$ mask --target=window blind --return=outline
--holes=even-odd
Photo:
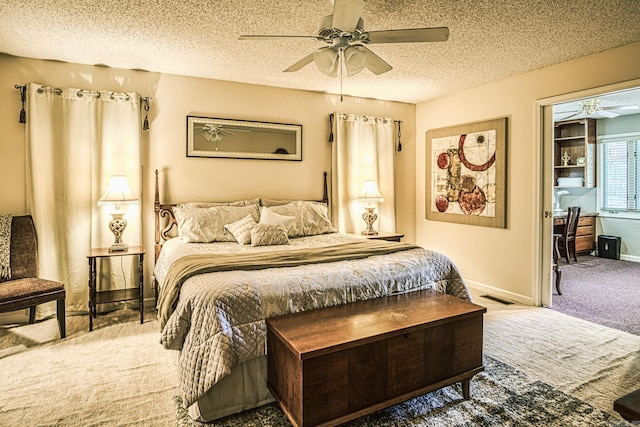
[[[638,150],[640,146],[640,139],[610,139],[600,141],[599,147],[600,155],[600,184],[602,191],[601,209],[612,211],[639,211],[637,198],[638,188],[640,181],[640,166],[638,162]]]

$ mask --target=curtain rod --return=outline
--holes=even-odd
[[[26,95],[26,85],[20,85],[16,84],[15,89],[19,89],[22,106],[19,118],[19,123],[26,123],[26,113],[25,109]],[[145,112],[145,116],[143,124],[143,130],[149,130],[148,113],[150,106],[150,102],[151,98],[147,96],[140,96],[139,100]],[[83,90],[81,89],[76,92],[77,97],[89,96],[93,96],[100,98],[101,94],[100,91]],[[37,93],[52,92],[58,95],[62,95],[62,89],[46,86],[41,86],[37,89]],[[123,99],[130,100],[130,95],[126,93],[111,92],[109,96],[112,99]]]
[[[391,120],[395,123],[402,123],[402,121],[400,120],[394,120],[386,118],[381,118],[369,116],[353,114],[338,113],[338,117],[344,119],[350,117],[348,116],[352,116],[357,119],[361,119],[365,121],[372,120],[382,120],[385,124],[387,120]],[[333,118],[333,113],[329,115],[332,120]]]
[[[90,96],[95,96],[99,99],[101,95],[100,91],[83,90],[81,89],[76,92],[77,97]],[[58,88],[41,86],[37,89],[37,93],[52,92],[58,95],[62,95],[62,89]],[[122,93],[110,92],[110,99],[125,99],[129,101],[130,97],[127,93]]]
[[[333,130],[333,123],[335,114],[338,114],[338,117],[343,119],[348,117],[348,115],[343,113],[329,113],[329,125],[330,129],[328,142],[332,144],[334,139]],[[393,123],[397,125],[397,150],[398,152],[402,151],[401,134],[401,126],[403,122],[402,120],[393,120]],[[369,120],[369,116],[366,116],[351,114],[358,119],[363,118],[367,121]],[[386,118],[371,118],[377,120],[384,120],[384,123],[388,122]]]

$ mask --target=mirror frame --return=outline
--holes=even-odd
[[[187,116],[187,157],[229,158],[244,159],[257,159],[302,161],[302,125],[227,119],[193,116]],[[261,152],[248,150],[238,150],[218,149],[218,143],[224,139],[230,140],[235,137],[241,140],[237,132],[251,132],[253,137],[260,138],[260,133],[264,137],[268,137],[273,142],[274,134],[281,134],[283,139],[287,138],[287,144],[291,145],[292,137],[296,148],[294,153]],[[214,143],[211,149],[202,149],[201,140],[199,145],[197,132],[201,130],[206,125],[222,128],[226,127],[232,129],[224,134],[216,133],[218,140],[208,141]]]

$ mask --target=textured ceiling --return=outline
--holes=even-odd
[[[458,0],[452,1],[418,0],[367,0],[363,14],[365,31],[444,26],[451,30],[448,42],[369,45],[370,49],[394,67],[390,72],[377,76],[366,70],[343,81],[321,75],[312,63],[296,73],[282,73],[284,69],[324,44],[315,40],[295,39],[260,41],[237,40],[240,34],[275,34],[316,35],[320,19],[332,13],[332,2],[326,0],[0,0],[0,52],[18,56],[150,71],[324,92],[414,103],[613,48],[640,41],[640,4],[638,0],[502,0]]]

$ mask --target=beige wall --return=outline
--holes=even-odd
[[[536,115],[536,101],[543,99],[640,78],[640,42],[631,45],[576,60],[418,104],[416,108],[416,243],[449,255],[457,265],[470,285],[499,295],[526,303],[536,303],[536,296],[539,286],[537,275],[540,269],[538,247],[542,210],[541,206],[540,161],[541,146]],[[497,117],[509,117],[507,166],[507,229],[501,229],[462,225],[425,220],[425,134],[428,129],[484,120]]]
[[[13,85],[34,82],[50,86],[121,91],[136,91],[142,95],[151,97],[150,131],[143,134],[143,215],[144,243],[147,248],[146,278],[148,298],[153,256],[153,197],[154,169],[161,170],[161,198],[164,203],[194,200],[226,200],[256,196],[279,198],[320,198],[322,194],[322,173],[330,170],[331,150],[328,141],[328,114],[334,111],[388,117],[402,121],[403,151],[398,153],[397,176],[397,230],[406,234],[408,241],[413,241],[415,220],[415,105],[347,97],[341,103],[339,96],[162,74],[12,57],[0,54],[0,115],[3,124],[0,128],[0,213],[25,214],[25,125],[18,123],[20,107],[19,93]],[[282,161],[192,158],[186,158],[186,115],[302,124],[303,130],[303,162]]]

